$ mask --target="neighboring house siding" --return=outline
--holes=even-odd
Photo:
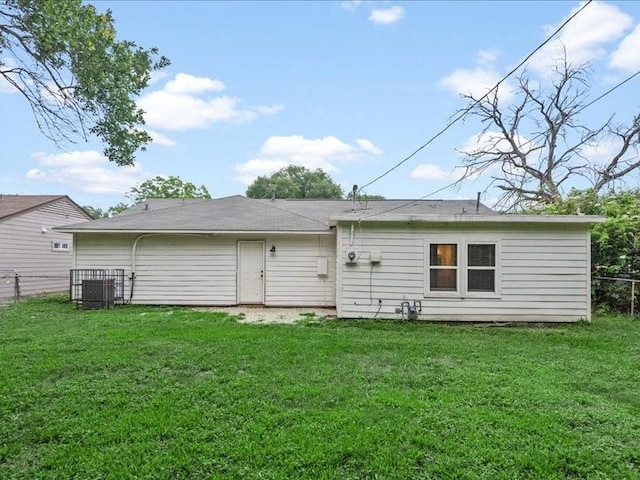
[[[590,247],[587,227],[569,227],[542,225],[533,227],[496,225],[471,227],[442,225],[422,226],[362,224],[351,233],[350,225],[344,224],[339,229],[338,315],[349,318],[378,316],[396,318],[395,310],[404,301],[422,301],[421,319],[463,321],[573,321],[590,317],[590,294],[589,289]],[[470,243],[491,243],[496,245],[496,292],[492,294],[440,294],[429,291],[426,276],[429,270],[428,251],[429,243],[452,243],[463,245]],[[361,257],[354,266],[345,262],[345,252],[354,247]],[[368,259],[371,251],[381,251],[381,264],[371,265]]]
[[[143,236],[135,243],[139,235],[111,234],[76,234],[76,268],[123,268],[125,272],[125,300],[129,299],[133,245],[136,244],[135,263],[135,283],[132,303],[148,304],[203,305],[236,305],[238,240],[256,240],[265,242],[265,269],[264,276],[265,306],[335,306],[335,237],[331,235],[180,235],[154,234]],[[318,257],[327,257],[328,275],[318,275]],[[269,251],[272,245],[276,246],[276,252],[272,255]]]
[[[33,295],[47,292],[67,290],[69,286],[69,271],[72,266],[72,251],[73,235],[53,231],[53,227],[84,221],[88,219],[66,200],[61,200],[30,211],[0,220],[0,300],[14,297],[14,271],[20,275],[20,295]],[[69,251],[53,251],[53,242],[65,243],[69,245]]]

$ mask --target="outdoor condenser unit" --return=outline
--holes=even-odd
[[[114,279],[86,279],[82,281],[82,304],[84,309],[89,309],[112,308],[114,305],[114,294],[115,290],[114,285]]]

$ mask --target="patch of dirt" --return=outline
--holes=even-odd
[[[253,307],[245,306],[232,306],[230,307],[211,307],[199,308],[196,310],[205,311],[215,311],[227,313],[234,316],[240,317],[239,322],[242,323],[265,324],[279,323],[286,324],[292,324],[302,320],[325,319],[336,319],[336,310],[333,308],[311,307],[303,308],[282,308],[257,306]]]

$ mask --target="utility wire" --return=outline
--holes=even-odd
[[[640,75],[640,69],[603,93],[577,110],[575,113],[579,113],[601,100],[634,78]],[[415,200],[410,201],[380,212],[372,213],[361,218],[367,218],[371,216],[385,214],[400,209],[409,205]],[[427,194],[417,199],[418,200],[423,200],[455,185],[460,181],[459,179]],[[538,135],[528,140],[523,146],[527,144],[533,143],[539,138],[543,137],[544,133],[539,133]],[[479,172],[476,171],[471,173],[474,174]]]
[[[617,84],[596,98],[579,109],[578,109],[576,113],[582,112],[584,110],[608,95],[640,74],[640,70],[636,71],[636,72]]]
[[[412,158],[418,153],[429,145],[447,131],[455,124],[466,116],[469,111],[470,111],[488,96],[491,92],[495,90],[508,78],[524,65],[530,58],[547,44],[571,21],[587,7],[594,0],[588,0],[585,4],[565,21],[543,42],[539,45],[515,67],[500,80],[486,93],[480,98],[460,112],[441,129],[423,144],[402,160],[374,179],[359,188],[358,192],[383,178],[387,175],[395,170]]]

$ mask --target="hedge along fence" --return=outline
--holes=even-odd
[[[637,291],[640,286],[636,285],[640,280],[636,279],[613,277],[594,277],[594,280],[616,282],[621,282],[617,284],[624,288],[615,288],[615,282],[613,287],[609,287],[605,289],[608,293],[617,292],[616,299],[620,304],[626,296],[628,299],[629,311],[630,315],[636,315],[636,307],[635,309]]]
[[[606,221],[592,225],[591,232],[591,263],[593,301],[598,308],[607,311],[628,312],[631,301],[631,289],[635,297],[636,280],[640,278],[640,188],[618,192],[612,191],[604,193],[599,193],[592,190],[572,190],[567,197],[552,204],[535,206],[530,213],[579,215],[583,214],[604,216]]]

